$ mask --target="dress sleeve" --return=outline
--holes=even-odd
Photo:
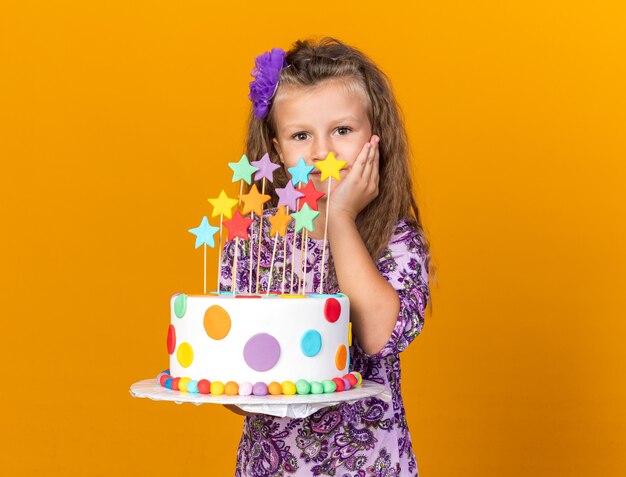
[[[406,349],[416,336],[421,332],[424,321],[424,313],[429,297],[428,268],[427,263],[427,249],[419,233],[415,228],[404,222],[400,222],[396,228],[385,251],[377,264],[380,273],[393,287],[397,291],[400,301],[400,309],[396,324],[388,341],[382,349],[373,356],[384,357],[393,354],[397,354]]]

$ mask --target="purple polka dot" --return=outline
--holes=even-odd
[[[251,337],[247,342],[244,347],[243,353],[245,362],[251,368],[257,371],[267,371],[275,366],[280,356],[280,346],[277,340],[272,336],[266,333],[260,333]]]

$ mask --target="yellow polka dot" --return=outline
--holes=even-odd
[[[182,342],[177,351],[177,358],[181,366],[185,368],[189,367],[193,363],[194,355],[193,350],[190,344],[186,342]]]
[[[347,355],[347,350],[346,346],[342,344],[337,349],[335,357],[335,361],[337,369],[341,371],[342,370],[346,367]]]
[[[204,317],[204,327],[206,332],[209,337],[215,340],[221,340],[227,336],[231,327],[231,320],[229,315],[224,308],[217,305],[214,305],[206,310]]]

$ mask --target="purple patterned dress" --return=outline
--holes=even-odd
[[[362,351],[355,340],[350,350],[351,369],[359,371],[363,378],[385,385],[393,396],[390,404],[375,398],[364,399],[352,404],[345,403],[321,409],[305,419],[280,418],[263,414],[246,418],[237,456],[236,476],[261,477],[303,475],[348,477],[385,476],[401,477],[418,475],[416,460],[412,449],[400,387],[400,364],[399,355],[421,331],[429,292],[427,269],[425,265],[426,249],[419,233],[404,220],[399,220],[387,247],[376,264],[380,272],[397,291],[402,304],[396,325],[388,342],[380,352],[374,355],[368,355]],[[306,288],[308,292],[318,291],[321,273],[322,240],[308,239]],[[274,239],[269,237],[268,219],[276,210],[267,210],[265,216],[261,241],[259,291],[264,292],[267,288]],[[249,241],[239,240],[236,282],[237,292],[247,292],[249,288]],[[302,245],[299,233],[293,249],[293,228],[287,234],[287,259],[285,292],[289,292],[291,263],[299,264]],[[221,290],[231,290],[234,241],[225,245],[221,281]],[[278,237],[271,290],[282,290],[283,240]],[[253,285],[256,285],[256,259],[258,252],[258,232],[259,222],[258,217],[251,229],[253,260]],[[324,292],[336,293],[338,288],[332,276],[328,280],[328,264],[326,263]],[[299,284],[294,275],[294,287]]]

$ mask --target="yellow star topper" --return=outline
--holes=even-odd
[[[263,214],[263,204],[271,199],[271,196],[259,193],[257,186],[254,183],[248,194],[243,194],[241,198],[244,204],[243,207],[242,214],[245,215],[253,211],[259,216]]]
[[[217,198],[209,199],[208,200],[213,207],[213,211],[211,217],[215,217],[223,214],[226,218],[231,219],[233,215],[232,209],[238,204],[238,200],[229,198],[223,190],[222,190]]]
[[[278,234],[283,238],[286,234],[288,225],[292,219],[290,215],[286,213],[286,208],[282,205],[274,216],[269,218],[271,224],[271,228],[270,235],[272,237]]]
[[[329,152],[329,153],[324,160],[315,163],[315,167],[317,167],[321,172],[321,180],[322,182],[326,180],[330,177],[332,177],[338,181],[340,180],[340,176],[339,171],[348,163],[345,161],[341,161],[337,160],[333,152]]]

